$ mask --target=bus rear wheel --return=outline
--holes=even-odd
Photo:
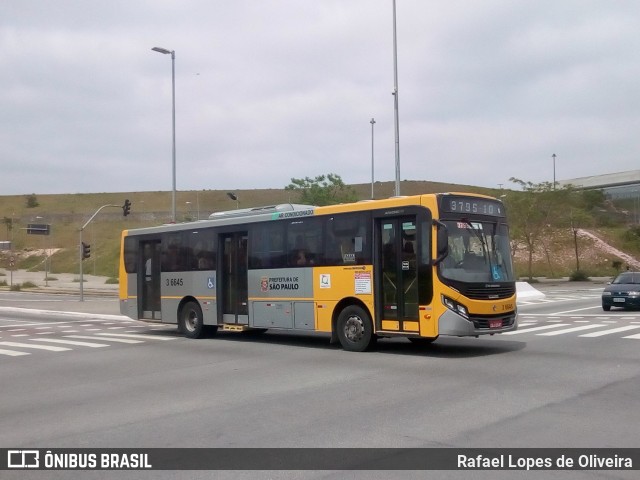
[[[338,316],[336,326],[338,338],[344,350],[358,352],[365,351],[371,347],[375,341],[371,319],[364,309],[354,304],[343,309]]]
[[[179,329],[186,337],[195,339],[203,337],[205,332],[204,322],[202,310],[198,303],[190,300],[189,302],[185,303],[181,310],[179,322]]]

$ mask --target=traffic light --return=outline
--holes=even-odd
[[[90,244],[88,244],[84,242],[82,242],[82,258],[83,260],[89,258],[90,256]]]
[[[122,205],[123,212],[123,216],[125,216],[129,215],[131,206],[131,202],[127,199],[126,199],[123,206]]]

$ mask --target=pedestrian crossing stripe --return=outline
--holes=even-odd
[[[35,349],[46,350],[54,352],[59,352],[71,350],[71,349],[63,347],[50,346],[42,345],[36,345],[24,343],[16,342],[0,342],[0,345],[5,346],[20,348]]]
[[[0,349],[0,355],[17,356],[30,355],[30,353],[26,352],[24,352],[9,350]]]
[[[577,327],[570,328],[553,331],[537,334],[543,336],[555,336],[570,333],[606,326],[602,324],[591,324],[589,325],[584,325]]]
[[[607,330],[580,335],[582,337],[590,337],[590,338],[602,336],[631,330],[640,328],[640,326],[635,326],[629,325],[631,326],[625,326]]]
[[[538,327],[534,327],[525,329],[521,329],[513,331],[507,332],[502,333],[501,335],[514,335],[532,332],[537,331],[546,330],[558,327],[559,326],[566,326],[570,324],[563,324],[557,323],[559,324],[547,325]]]
[[[106,347],[110,346],[108,344],[104,344],[88,342],[83,342],[68,340],[57,339],[43,338],[32,339],[34,341],[54,343],[73,345],[80,346],[84,346],[92,348],[97,348]]]
[[[139,340],[126,339],[118,338],[105,338],[101,340],[121,343],[132,344],[144,343],[143,341]],[[67,335],[66,338],[85,339],[91,340],[95,340],[95,336],[72,335]]]
[[[96,335],[102,336],[115,337],[119,337],[139,339],[165,341],[169,340],[173,340],[177,337],[162,337],[154,335],[136,334],[130,334],[108,333],[97,333]]]

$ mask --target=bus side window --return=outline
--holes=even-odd
[[[189,241],[190,249],[188,253],[189,257],[189,262],[192,270],[214,270],[216,266],[216,238],[213,229],[206,229],[202,230],[189,232]]]
[[[322,248],[323,226],[322,220],[311,218],[312,219],[297,220],[290,222],[287,229],[287,244],[288,260],[289,266],[295,267],[319,265],[323,262]]]
[[[125,271],[128,273],[136,273],[137,271],[138,242],[138,239],[134,237],[125,237],[124,242],[124,257]]]
[[[283,268],[286,264],[286,255],[284,249],[284,222],[271,222],[267,223],[257,224],[252,227],[250,232],[249,259],[249,268],[253,269],[266,268]]]
[[[371,263],[371,255],[369,249],[371,233],[370,230],[370,218],[369,214],[358,213],[354,214],[338,215],[327,220],[327,231],[326,260],[328,264],[339,265],[343,265],[356,264],[361,265]]]

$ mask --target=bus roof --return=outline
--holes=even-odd
[[[437,198],[443,195],[466,195],[476,197],[492,198],[485,195],[453,192],[405,196],[401,196],[375,200],[364,200],[352,203],[339,204],[320,207],[316,206],[290,203],[216,212],[209,215],[208,219],[172,224],[173,223],[128,230],[127,234],[134,233],[138,234],[153,233],[164,231],[179,231],[192,228],[200,228],[212,226],[220,226],[251,223],[262,221],[312,216],[322,214],[344,213],[354,211],[364,211],[374,209],[394,208],[399,206],[422,205],[433,209],[437,209]]]

